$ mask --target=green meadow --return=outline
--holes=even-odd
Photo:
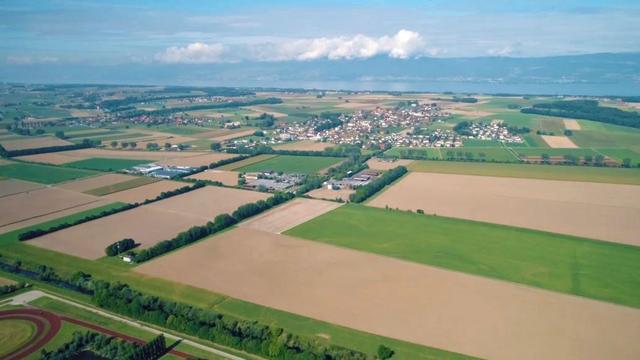
[[[95,171],[62,167],[28,163],[14,163],[0,166],[0,176],[41,183],[44,184],[54,184],[62,182],[86,177],[97,174]]]

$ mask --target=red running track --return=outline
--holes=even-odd
[[[16,319],[29,321],[36,326],[36,331],[29,343],[21,348],[5,356],[2,360],[17,360],[22,359],[39,350],[52,340],[59,331],[61,327],[61,322],[63,321],[79,325],[106,335],[116,337],[131,342],[145,345],[146,341],[133,337],[87,322],[66,316],[59,316],[52,312],[36,309],[26,309],[19,309],[0,311],[0,320],[7,319]],[[186,359],[194,359],[197,358],[181,351],[175,350],[169,350],[170,354]]]

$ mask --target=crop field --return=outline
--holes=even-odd
[[[105,158],[88,158],[90,159],[81,160],[73,162],[67,163],[66,162],[65,166],[92,170],[105,171],[116,171],[132,167],[138,165],[142,164],[149,163],[149,160],[131,159]]]
[[[120,191],[111,192],[104,196],[114,201],[117,201],[127,203],[140,203],[148,199],[154,199],[163,192],[174,190],[181,187],[190,185],[182,182],[166,180],[162,180],[160,181],[148,182],[142,185],[124,189]],[[112,190],[112,189],[101,189],[100,192],[103,192],[107,190]],[[117,187],[113,190],[117,190]],[[131,184],[127,184],[127,186]]]
[[[332,200],[340,199],[343,201],[349,201],[349,196],[355,192],[355,190],[342,188],[338,190],[330,190],[325,187],[321,187],[323,188],[316,189],[309,192],[306,194],[313,198],[325,200]]]
[[[373,158],[369,160],[368,159],[367,164],[370,169],[386,171],[394,168],[398,166],[406,166],[410,164],[412,160],[399,159],[394,161],[385,160],[376,158]]]
[[[98,219],[45,235],[29,241],[29,244],[64,253],[88,259],[96,259],[104,256],[105,247],[124,238],[132,238],[143,248],[151,246],[162,240],[168,240],[184,230],[196,225],[203,225],[220,214],[231,212],[241,205],[269,197],[269,194],[241,190],[209,186],[164,200]],[[90,233],[90,242],[86,239]]]
[[[334,202],[319,200],[303,199],[301,198],[293,200],[243,222],[238,225],[242,227],[275,233],[280,233],[296,226],[334,209],[342,204]]]
[[[579,122],[577,121],[579,120],[571,119],[565,119],[563,120],[565,128],[569,130],[581,130],[581,127]]]
[[[444,349],[453,349],[466,354],[495,359],[530,359],[553,358],[560,354],[570,358],[595,359],[640,349],[633,336],[618,337],[620,329],[626,334],[640,334],[640,310],[629,308],[468,275],[381,256],[246,228],[237,228],[137,267],[138,272],[224,293],[244,300],[373,333]],[[570,339],[562,335],[572,333]],[[597,320],[598,327],[591,326]]]
[[[164,160],[159,162],[160,165],[177,166],[187,166],[194,167],[207,166],[212,163],[225,159],[232,158],[238,155],[223,153],[215,153],[211,152],[205,154],[188,157],[183,157],[175,159]]]
[[[119,183],[138,178],[137,177],[123,174],[110,173],[108,174],[100,175],[83,179],[73,181],[64,183],[57,186],[58,188],[80,192],[86,192],[94,189]]]
[[[574,166],[548,165],[504,164],[437,161],[414,161],[409,166],[409,170],[417,172],[424,172],[489,176],[557,180],[588,182],[627,184],[640,185],[640,169],[628,169]]]
[[[301,156],[280,155],[236,169],[234,170],[241,172],[263,172],[272,171],[288,173],[310,174],[317,173],[343,160],[342,158],[332,157],[308,156]]]
[[[19,163],[14,163],[0,166],[0,176],[39,183],[46,184],[54,184],[86,177],[97,174],[96,172],[88,170],[57,167],[37,164]]]
[[[569,137],[565,136],[557,136],[545,135],[541,135],[542,139],[552,148],[576,148],[578,147]]]
[[[284,150],[305,151],[322,151],[330,147],[335,146],[335,144],[323,142],[317,142],[309,140],[304,140],[300,141],[292,142],[279,145],[272,147],[278,150]]]
[[[575,131],[571,138],[575,144],[581,147],[596,148],[625,148],[636,152],[640,152],[640,129],[595,122],[584,120],[580,120],[581,127],[581,131]]]
[[[72,143],[55,137],[45,136],[47,137],[27,137],[20,139],[12,140],[0,141],[0,143],[5,149],[9,151],[14,150],[18,150],[38,148],[51,146],[68,145]]]
[[[188,177],[188,179],[204,180],[213,181],[217,181],[222,183],[228,186],[234,186],[238,185],[239,174],[238,172],[212,169],[213,170],[207,170]]]
[[[157,182],[162,180],[157,178],[144,176],[134,177],[132,179],[103,186],[95,188],[85,191],[85,193],[96,196],[103,196],[122,191],[127,190]]]
[[[60,152],[22,156],[17,158],[20,160],[58,165],[83,160],[94,158],[109,158],[142,160],[157,161],[202,155],[206,153],[165,151],[153,151],[136,150],[117,150],[88,148],[84,149]]]
[[[528,228],[635,245],[639,246],[640,220],[640,186],[628,185],[567,182],[463,175],[422,173],[411,173],[376,197],[367,204],[372,206],[414,211],[420,209],[427,213]]]
[[[11,179],[7,179],[5,180],[0,180],[0,197],[4,197],[10,195],[31,191],[42,187],[42,185],[40,184],[19,180]]]
[[[255,131],[254,129],[249,129],[251,130],[245,130],[234,132],[229,133],[222,135],[215,136],[208,139],[217,142],[222,142],[233,139],[252,135]]]
[[[640,269],[640,247],[600,241],[506,226],[437,216],[429,216],[401,211],[388,210],[358,205],[345,205],[288,231],[284,234],[335,245],[467,273],[504,280],[564,293],[640,308],[640,278],[636,277]]]
[[[249,158],[239,161],[227,164],[216,168],[218,170],[234,170],[267,160],[276,157],[277,155],[262,154],[262,155],[253,156]]]
[[[99,198],[92,196],[75,192],[51,187],[47,187],[7,196],[0,198],[0,226],[5,226],[42,216],[88,204],[99,200]]]

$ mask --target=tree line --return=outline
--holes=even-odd
[[[571,100],[567,101],[560,101],[536,104],[531,107],[520,109],[522,113],[534,114],[590,120],[600,122],[637,128],[640,128],[640,113],[633,111],[626,111],[612,107],[599,106],[598,101],[594,100]]]
[[[63,344],[58,348],[52,351],[41,350],[41,360],[65,360],[74,358],[83,351],[89,351],[101,357],[109,359],[136,360],[158,359],[168,351],[165,338],[162,334],[156,337],[149,342],[143,345],[90,331],[83,333],[77,331],[73,333],[72,340]]]
[[[407,168],[403,166],[399,166],[386,172],[378,178],[372,181],[368,184],[357,188],[355,193],[351,194],[349,198],[350,202],[358,203],[362,202],[379,191],[383,189],[383,188],[402,176],[407,173]]]
[[[12,150],[7,150],[2,146],[0,144],[0,156],[5,157],[13,157],[46,153],[58,152],[65,151],[81,149],[93,147],[96,145],[94,142],[89,139],[84,139],[83,142],[76,144],[62,145],[28,149]]]
[[[111,257],[123,253],[136,247],[137,245],[134,240],[130,238],[126,238],[118,241],[106,247],[105,250],[106,255]]]
[[[23,232],[18,235],[18,241],[24,241],[29,240],[43,235],[61,230],[90,221],[132,209],[142,205],[148,204],[174,196],[198,189],[207,185],[202,181],[196,181],[192,186],[184,186],[174,190],[162,192],[159,195],[152,199],[147,199],[140,203],[125,204],[125,205],[119,207],[101,211],[100,213],[88,215],[70,222],[66,222],[55,225],[45,229],[36,228]]]
[[[158,297],[142,293],[125,284],[93,279],[91,275],[82,272],[66,277],[58,274],[51,268],[41,265],[32,265],[34,269],[46,268],[49,275],[46,279],[37,279],[52,285],[81,292],[92,296],[92,302],[100,307],[128,317],[244,351],[274,359],[316,359],[320,360],[357,359],[373,359],[373,357],[355,350],[329,344],[316,338],[309,338],[291,333],[281,328],[255,321],[241,320],[212,310],[195,307],[184,303],[168,301]],[[18,260],[14,265],[0,258],[0,269],[28,277],[37,271],[26,269]],[[385,346],[379,346],[378,353],[382,359],[393,355],[393,350]],[[8,269],[20,269],[19,272]]]
[[[249,217],[265,211],[271,208],[287,201],[295,197],[293,193],[277,193],[266,200],[259,200],[258,202],[246,204],[239,207],[231,214],[221,214],[217,216],[213,220],[202,226],[195,226],[185,231],[180,233],[170,240],[161,241],[150,247],[142,250],[138,253],[132,253],[134,262],[140,263],[187,245],[225,229]]]
[[[4,285],[0,286],[0,295],[6,295],[27,287],[27,284],[23,282],[19,282],[17,283]]]

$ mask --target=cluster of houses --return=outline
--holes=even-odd
[[[336,180],[332,179],[328,181],[323,184],[326,188],[330,190],[351,189],[356,189],[357,187],[364,186],[368,184],[380,176],[380,172],[375,170],[370,169],[366,169],[359,172],[358,173],[342,179],[343,180]]]

